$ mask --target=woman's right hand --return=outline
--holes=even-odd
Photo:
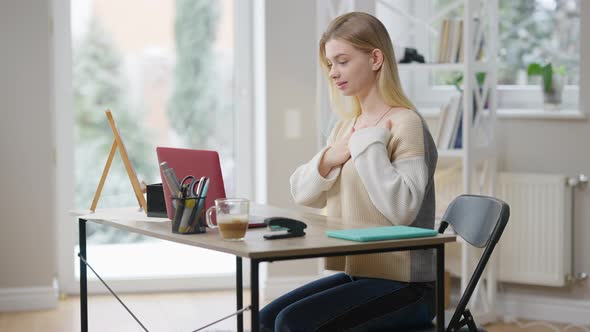
[[[324,178],[328,175],[332,168],[342,165],[350,158],[349,141],[353,132],[352,130],[342,138],[342,139],[335,143],[326,150],[320,162],[319,168],[319,172]]]

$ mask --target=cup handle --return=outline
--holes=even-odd
[[[211,215],[213,211],[215,211],[216,206],[212,206],[208,208],[206,212],[206,221],[208,226],[213,229],[219,227],[213,223],[211,219]]]

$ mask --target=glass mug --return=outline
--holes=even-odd
[[[213,229],[218,228],[222,239],[232,241],[240,241],[244,238],[249,222],[249,199],[233,198],[215,199],[215,206],[212,206],[207,210],[206,215],[207,225]],[[211,214],[215,211],[216,213],[217,225],[213,224],[211,218]]]

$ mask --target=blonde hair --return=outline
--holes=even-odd
[[[333,109],[343,118],[348,118],[360,115],[361,111],[360,103],[357,97],[342,96],[337,90],[329,75],[328,59],[326,58],[325,45],[329,40],[336,39],[343,41],[364,52],[369,53],[376,49],[380,49],[384,55],[383,63],[377,75],[377,85],[378,93],[385,103],[391,106],[417,110],[402,90],[392,43],[389,35],[384,25],[375,17],[369,14],[361,12],[351,12],[334,18],[322,36],[319,43],[319,58],[321,66],[329,82],[330,100]]]

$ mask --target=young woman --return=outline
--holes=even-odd
[[[378,19],[366,13],[354,12],[334,18],[319,42],[320,62],[330,81],[332,106],[343,118],[334,127],[325,147],[307,163],[299,167],[291,176],[291,193],[296,203],[314,207],[326,207],[328,215],[340,217],[344,223],[368,226],[406,225],[433,229],[434,225],[435,202],[433,177],[437,160],[436,148],[426,125],[401,88],[391,41],[386,29]],[[435,267],[432,250],[414,251],[327,258],[326,269],[345,271],[311,283],[282,296],[262,309],[260,313],[262,331],[369,331],[380,330],[393,331],[401,328],[428,324],[434,317],[434,293]]]

